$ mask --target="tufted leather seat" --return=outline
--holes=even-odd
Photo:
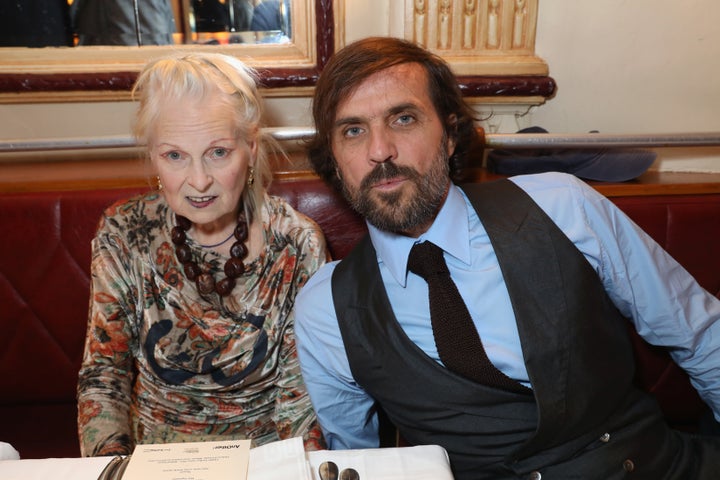
[[[71,457],[79,455],[76,421],[76,380],[83,349],[88,307],[90,242],[102,210],[115,200],[140,192],[141,188],[0,194],[0,380],[0,441],[9,442],[19,450],[22,458]],[[612,199],[677,259],[712,293],[720,296],[720,195],[620,197]],[[317,178],[274,182],[272,192],[284,197],[299,210],[314,218],[323,227],[333,258],[343,258],[366,230],[363,221],[346,206],[345,202]],[[662,350],[648,346],[633,333],[639,364],[638,380],[643,387],[657,395],[671,424],[692,430],[705,407],[689,385],[685,374],[673,364]]]

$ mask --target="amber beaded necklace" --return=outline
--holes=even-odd
[[[237,224],[233,233],[236,240],[230,249],[231,258],[224,264],[224,270],[226,277],[217,282],[210,273],[202,271],[198,264],[192,258],[192,252],[186,241],[187,237],[186,232],[191,228],[192,224],[188,218],[175,214],[177,225],[173,227],[171,234],[177,259],[183,265],[184,273],[189,280],[195,281],[198,291],[202,294],[208,294],[214,291],[223,296],[227,296],[232,290],[236,283],[235,279],[242,275],[246,269],[243,262],[248,253],[248,249],[245,243],[248,238],[248,226],[244,210],[241,205]],[[225,243],[226,240],[217,245]]]

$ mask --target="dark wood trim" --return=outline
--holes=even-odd
[[[635,179],[624,182],[610,182],[588,181],[586,182],[607,198],[619,197],[630,197],[680,195],[720,195],[720,172],[663,172],[650,170]],[[480,182],[496,180],[507,176],[492,173],[483,168],[474,170],[469,181]]]
[[[137,72],[111,72],[109,73],[72,73],[50,74],[0,74],[0,93],[60,92],[77,91],[130,91],[137,76]]]
[[[530,97],[539,96],[548,99],[554,95],[556,91],[556,84],[553,78],[546,76],[460,76],[458,80],[463,95],[467,97]]]
[[[145,163],[137,158],[105,158],[94,160],[57,160],[26,162],[0,162],[0,194],[20,191],[85,190],[126,187],[143,187],[149,185]],[[671,195],[720,195],[720,172],[669,172],[647,171],[635,180],[624,182],[587,182],[602,194],[608,197]],[[275,181],[291,181],[299,179],[318,178],[307,163],[303,151],[291,153],[287,163],[279,162],[274,172]],[[505,176],[489,172],[483,168],[475,168],[467,181],[480,182],[496,180]]]
[[[111,73],[85,73],[63,74],[0,74],[0,93],[92,91],[130,91],[137,76],[137,72],[113,72]],[[542,76],[468,77],[458,77],[461,90],[466,97],[528,97],[537,96],[549,98],[554,95],[556,88],[555,80],[550,77]],[[260,69],[259,74],[263,88],[312,87],[316,83],[321,67],[311,69]]]

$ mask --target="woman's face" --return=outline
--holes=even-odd
[[[203,99],[174,102],[164,106],[160,113],[149,145],[151,162],[158,176],[168,203],[174,212],[188,218],[197,232],[206,235],[226,230],[237,223],[238,206],[247,181],[249,167],[253,165],[256,152],[256,141],[239,138],[233,123],[234,116],[229,106],[219,101],[219,93]]]

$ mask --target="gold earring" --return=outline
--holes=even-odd
[[[161,191],[163,189],[163,185],[162,184],[159,176],[156,176],[157,188],[158,191]]]
[[[249,166],[248,175],[247,184],[249,187],[253,186],[254,182],[254,168],[251,166]]]

